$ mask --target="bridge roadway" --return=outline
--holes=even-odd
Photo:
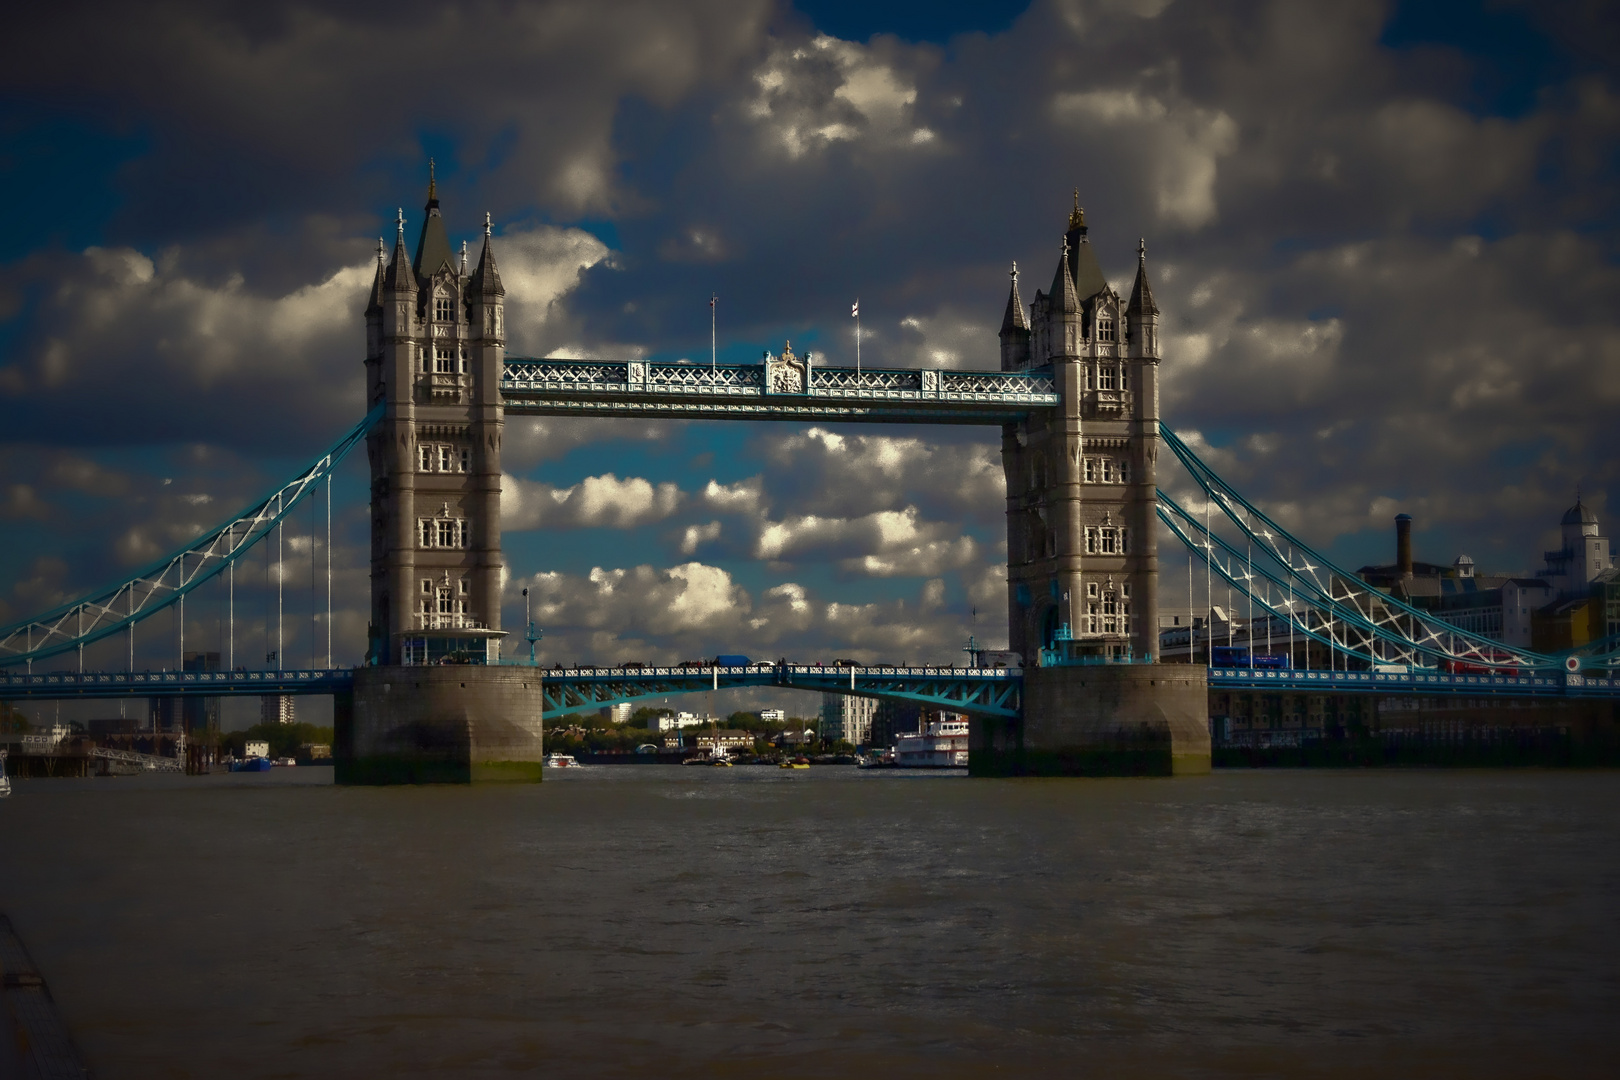
[[[940,667],[835,667],[764,663],[731,667],[583,667],[543,669],[544,718],[552,718],[584,709],[675,694],[744,687],[775,686],[818,692],[840,692],[921,703],[932,707],[989,716],[1016,717],[1021,709],[1022,675],[1018,669],[975,669]],[[204,697],[330,694],[353,690],[353,668],[268,671],[175,671],[118,673],[98,672],[0,675],[0,700],[57,700],[184,696]]]
[[[570,712],[670,695],[735,688],[774,686],[816,692],[850,693],[984,716],[1017,717],[1022,708],[1022,669],[881,666],[857,667],[762,663],[735,667],[581,667],[543,669],[544,716],[551,719]],[[1481,674],[1225,668],[1208,668],[1210,690],[1532,698],[1620,698],[1620,677],[1601,678],[1573,673]],[[62,672],[43,674],[0,673],[0,701],[98,699],[131,697],[306,695],[339,693],[353,689],[353,668],[262,671]]]

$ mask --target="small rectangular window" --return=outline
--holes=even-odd
[[[1102,342],[1114,342],[1114,323],[1112,319],[1101,319],[1098,325],[1098,340]]]
[[[1114,389],[1114,375],[1113,370],[1110,366],[1104,365],[1099,372],[1099,389],[1105,391],[1110,391]]]
[[[1093,527],[1086,527],[1085,532],[1085,553],[1092,554],[1097,551],[1097,529]]]
[[[438,322],[448,322],[452,321],[452,302],[450,298],[446,297],[437,297],[435,300],[435,317]]]
[[[420,469],[424,472],[431,471],[433,463],[433,447],[425,444],[419,447],[420,457]]]
[[[1113,483],[1115,479],[1113,458],[1104,458],[1102,461],[1102,479],[1104,483]]]
[[[431,593],[433,588],[431,579],[423,579],[422,584],[422,591],[425,593]]]
[[[1116,554],[1117,529],[1109,527],[1104,527],[1099,530],[1100,552],[1104,554]]]
[[[434,523],[432,519],[420,519],[420,530],[421,546],[425,548],[430,548],[434,546],[435,532],[434,527]]]
[[[1126,391],[1130,389],[1129,382],[1129,369],[1128,365],[1122,364],[1119,370],[1119,390]]]
[[[460,462],[459,471],[465,473],[470,471],[470,448],[463,448],[460,453]]]
[[[1096,599],[1099,593],[1098,584],[1095,582],[1088,582],[1086,591],[1088,598]]]
[[[1130,463],[1128,459],[1123,459],[1118,462],[1118,482],[1122,484],[1126,484],[1130,483]]]
[[[456,546],[456,524],[453,520],[442,519],[437,522],[437,534],[438,546],[447,548]]]
[[[449,446],[440,446],[438,449],[438,467],[440,472],[447,472],[451,471],[452,454],[453,448]]]
[[[1119,531],[1120,535],[1119,550],[1120,554],[1129,554],[1129,540],[1130,532],[1128,528],[1121,528]]]
[[[1087,457],[1084,461],[1084,480],[1088,483],[1094,483],[1096,480],[1096,459]]]

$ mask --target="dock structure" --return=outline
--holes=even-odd
[[[0,1037],[0,1075],[23,1077],[33,1080],[82,1080],[93,1075],[71,1035],[45,981],[7,916],[0,915],[0,994],[6,1007],[0,1021],[9,1028],[9,1038]]]

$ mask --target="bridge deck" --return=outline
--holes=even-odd
[[[1428,672],[1402,673],[1277,669],[1209,668],[1209,683],[1211,690],[1245,690],[1311,692],[1319,693],[1338,692],[1447,696],[1562,697],[1620,697],[1620,679],[1603,679],[1563,673],[1527,673],[1523,675],[1455,674]]]
[[[634,701],[674,694],[743,687],[774,686],[818,692],[838,692],[921,703],[937,708],[990,716],[1018,716],[1021,708],[1023,673],[1020,669],[927,667],[824,667],[817,665],[754,664],[745,667],[663,668],[586,667],[541,669],[547,718],[622,701]],[[1211,690],[1490,697],[1620,697],[1620,679],[1557,673],[1506,675],[1228,668],[1208,668]],[[353,668],[268,671],[196,671],[0,674],[0,700],[191,696],[257,696],[275,694],[329,694],[353,689]]]
[[[509,357],[502,374],[501,391],[508,414],[651,417],[677,419],[742,419],[896,423],[1003,424],[1061,403],[1050,371],[1014,372],[937,369],[852,369],[797,363],[783,380],[780,361],[749,365],[709,365]]]

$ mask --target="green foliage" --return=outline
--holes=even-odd
[[[277,723],[259,723],[245,730],[226,733],[221,737],[221,745],[238,758],[245,755],[245,744],[250,741],[264,741],[269,743],[271,758],[297,757],[301,746],[306,743],[331,745],[333,741],[333,729],[306,723],[281,724]]]
[[[0,733],[9,734],[19,734],[28,731],[30,726],[28,719],[10,703],[0,703]]]

